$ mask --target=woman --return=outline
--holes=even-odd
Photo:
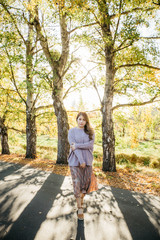
[[[70,152],[68,160],[70,168],[73,184],[74,194],[77,202],[78,212],[77,210],[79,220],[83,220],[84,217],[83,212],[83,199],[86,193],[97,190],[97,185],[96,180],[93,174],[92,169],[93,153],[92,155],[93,150],[93,146],[95,137],[94,132],[90,125],[88,115],[84,112],[79,112],[76,119],[77,121],[77,127],[70,129],[68,134],[68,138],[70,145]],[[91,185],[93,186],[91,190]],[[91,182],[91,178],[92,180],[92,185]]]

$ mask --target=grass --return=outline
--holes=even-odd
[[[136,172],[146,172],[151,173],[155,172],[155,173],[159,172],[160,162],[160,140],[144,141],[140,141],[136,148],[132,148],[128,145],[130,145],[130,141],[129,137],[121,138],[116,139],[116,155],[117,169],[124,169],[126,168],[131,169]],[[53,137],[46,135],[37,136],[37,157],[43,159],[56,161],[57,153],[57,139]],[[17,134],[15,139],[15,134],[9,134],[9,144],[11,153],[20,154],[24,155],[26,147],[26,138],[25,134]],[[102,145],[99,135],[96,139],[94,147],[94,167],[98,168],[102,168]]]
[[[156,140],[144,141],[139,141],[139,143],[136,148],[131,148],[130,145],[130,138],[128,137],[124,138],[120,138],[118,144],[117,146],[116,144],[116,151],[117,153],[121,153],[125,152],[127,154],[133,154],[133,153],[137,155],[143,156],[147,156],[151,157],[156,158],[158,159],[160,155],[160,139]]]
[[[152,169],[150,165],[153,159],[156,166],[156,162],[160,163],[159,152],[159,148],[160,140],[156,140],[152,141],[142,142],[134,149],[129,148],[128,143],[126,145],[126,139],[123,139],[123,141],[119,141],[119,143],[116,147],[116,162],[117,172],[103,172],[102,169],[102,148],[100,140],[95,142],[94,149],[94,156],[93,169],[99,183],[106,185],[113,186],[113,187],[126,189],[143,193],[147,193],[159,196],[160,194],[160,185],[159,183],[160,169],[156,167],[153,168]],[[27,164],[33,167],[59,174],[66,176],[71,174],[70,173],[68,165],[56,165],[57,149],[57,139],[46,135],[42,135],[37,137],[37,159],[25,159],[26,138],[25,135],[17,134],[15,139],[15,136],[10,135],[9,139],[9,143],[11,155],[1,155],[0,158],[1,161],[7,161],[22,164]],[[152,154],[154,148],[156,151]]]
[[[56,160],[57,143],[57,139],[55,138],[51,138],[50,136],[46,135],[42,135],[37,137],[37,157],[39,157],[45,159],[52,159]],[[11,153],[21,154],[25,154],[26,150],[26,135],[24,134],[17,134],[15,140],[15,137],[11,135],[9,138],[9,142],[10,150]]]

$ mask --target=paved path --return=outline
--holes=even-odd
[[[10,163],[0,161],[0,239],[7,240],[85,240],[160,240],[160,198],[150,195],[137,193],[100,185],[98,191],[86,196],[85,203],[85,221],[77,221],[76,212],[76,206],[72,190],[71,178],[58,175],[36,169],[26,166]]]

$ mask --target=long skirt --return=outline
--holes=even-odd
[[[72,167],[74,166],[70,166],[70,169],[72,178],[74,194],[76,198],[80,197],[80,195],[81,193],[86,194],[90,193],[90,192],[98,190],[98,185],[96,179],[92,170],[92,166],[87,166],[84,168],[82,168],[78,166]]]

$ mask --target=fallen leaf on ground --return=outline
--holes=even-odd
[[[160,196],[160,176],[157,174],[149,174],[149,175],[138,172],[134,172],[129,169],[118,169],[117,172],[103,172],[100,168],[96,167],[93,167],[93,170],[99,183],[117,188],[127,189],[133,191],[144,193],[152,194],[153,195]],[[70,174],[69,166],[67,165],[58,164],[53,160],[42,159],[38,158],[34,159],[26,159],[24,155],[12,154],[10,155],[0,155],[0,160],[3,161],[16,163],[26,165],[32,166],[32,167],[41,169],[45,171],[50,171],[56,174],[59,174],[65,176],[69,176]]]

